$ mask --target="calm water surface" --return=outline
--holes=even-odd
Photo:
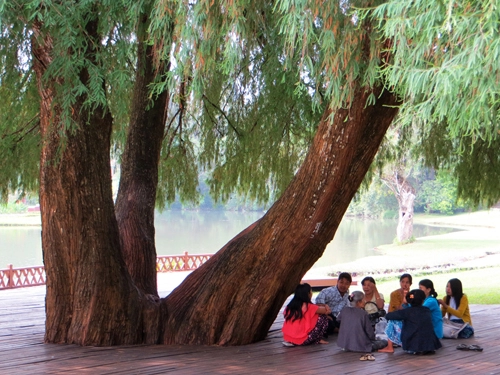
[[[166,211],[156,215],[156,243],[158,255],[165,255],[182,254],[185,250],[193,254],[214,253],[218,250],[237,234],[262,216],[262,212],[189,211]],[[372,249],[377,246],[392,243],[396,233],[397,221],[393,220],[368,220],[345,218],[341,223],[332,242],[327,247],[323,255],[312,268],[321,267],[352,261],[370,255],[378,255]],[[12,264],[16,267],[42,265],[41,234],[41,227],[28,227],[0,226],[0,268],[6,268],[8,264]],[[419,237],[450,232],[450,228],[439,228],[420,225],[414,225],[414,236]]]

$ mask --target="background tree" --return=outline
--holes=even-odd
[[[408,242],[412,239],[413,233],[414,202],[416,197],[416,190],[409,181],[410,174],[405,175],[404,170],[400,169],[395,169],[392,175],[386,175],[382,177],[382,181],[387,185],[397,199],[399,208],[398,223],[396,234],[397,241],[402,244]]]

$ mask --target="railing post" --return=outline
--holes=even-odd
[[[13,288],[14,286],[14,280],[13,265],[11,264],[9,264],[8,281],[8,288]]]
[[[183,270],[187,270],[189,269],[188,266],[188,253],[186,250],[184,253],[184,259]]]

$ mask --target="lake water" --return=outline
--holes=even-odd
[[[156,227],[156,243],[158,255],[167,255],[182,254],[185,250],[193,254],[214,253],[242,230],[263,216],[263,212],[194,211],[166,211],[156,215],[155,221]],[[377,255],[373,248],[380,245],[392,243],[396,233],[397,221],[393,220],[365,220],[354,218],[344,218],[336,233],[334,240],[327,247],[323,255],[316,263],[313,268],[348,262],[370,255]],[[12,264],[16,267],[42,265],[41,236],[41,227],[0,226],[0,269]],[[450,232],[450,228],[439,228],[420,225],[414,225],[414,236],[419,237]]]

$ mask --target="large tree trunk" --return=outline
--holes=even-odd
[[[156,195],[158,180],[158,168],[167,112],[168,96],[166,91],[151,100],[149,86],[153,82],[156,74],[163,74],[167,68],[158,72],[153,64],[152,47],[146,43],[149,20],[144,14],[141,18],[138,33],[138,52],[136,74],[132,102],[130,123],[125,149],[122,157],[120,183],[115,210],[120,232],[121,247],[128,270],[136,286],[145,293],[157,296],[156,258],[154,216]]]
[[[42,220],[42,244],[45,269],[47,277],[45,341],[53,343],[73,343],[83,345],[112,345],[156,342],[158,326],[151,322],[158,322],[159,310],[158,305],[144,297],[134,285],[128,273],[120,251],[118,230],[112,197],[109,154],[112,119],[107,108],[99,107],[91,111],[83,105],[86,97],[78,97],[77,102],[72,109],[72,117],[78,128],[70,130],[60,119],[61,109],[53,104],[55,88],[60,82],[44,79],[44,74],[51,63],[52,41],[49,34],[38,25],[34,30],[33,44],[34,64],[41,98],[40,125],[43,138],[40,167],[40,197]],[[85,32],[89,39],[87,54],[91,59],[100,43],[97,31],[97,20],[88,21]],[[79,77],[85,85],[88,81],[88,71],[82,70]]]
[[[264,338],[282,305],[306,272],[322,254],[326,246],[332,239],[350,202],[368,169],[388,127],[397,113],[395,97],[387,91],[375,90],[376,104],[372,106],[365,106],[371,91],[365,87],[357,91],[351,108],[339,110],[329,122],[331,114],[328,110],[323,117],[305,162],[284,194],[272,207],[265,216],[228,243],[205,264],[194,272],[162,302],[169,313],[162,338],[165,343],[219,344],[247,344]]]

